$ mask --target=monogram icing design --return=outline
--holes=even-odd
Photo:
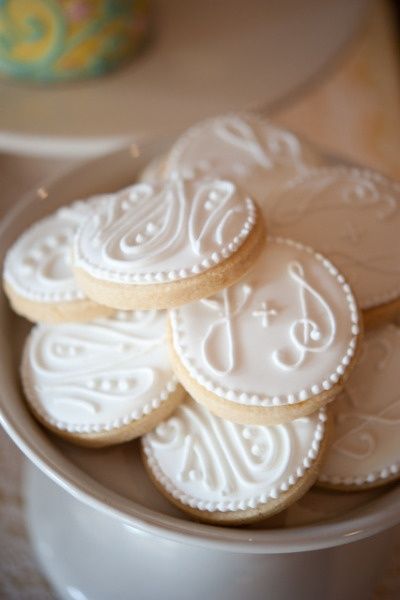
[[[163,313],[154,311],[141,311],[127,312],[121,311],[112,319],[102,319],[82,324],[71,323],[54,326],[41,325],[34,328],[25,348],[22,370],[24,385],[29,400],[37,411],[60,429],[85,432],[109,430],[137,419],[158,407],[177,386],[169,366],[164,343],[165,318]]]
[[[236,367],[236,345],[233,330],[235,318],[239,315],[247,303],[251,293],[251,287],[247,285],[242,285],[237,291],[230,288],[226,288],[217,296],[212,299],[205,299],[201,300],[203,305],[218,313],[218,318],[209,327],[201,344],[202,356],[204,361],[215,374],[222,375],[230,373]],[[225,367],[216,367],[216,361],[224,360],[224,352],[215,356],[210,355],[210,350],[215,350],[216,344],[216,337],[220,331],[224,341],[222,347],[226,347],[227,357],[227,363]],[[231,298],[236,291],[240,292],[240,298],[233,306]],[[222,296],[222,302],[217,298]]]
[[[292,344],[298,352],[298,356],[297,360],[291,362],[284,358],[284,353],[280,350],[273,351],[273,359],[276,365],[282,369],[289,371],[298,369],[304,363],[307,353],[320,353],[329,348],[334,340],[336,329],[336,324],[334,316],[330,307],[321,294],[316,291],[306,280],[303,266],[300,262],[294,261],[288,265],[288,272],[293,280],[298,284],[299,290],[301,313],[300,318],[296,320],[291,324],[289,333]],[[306,290],[314,301],[318,304],[327,324],[327,332],[324,337],[321,325],[314,319],[309,317],[309,311],[307,307],[307,301]]]
[[[298,402],[331,388],[339,379],[354,355],[358,330],[358,313],[351,290],[335,267],[320,255],[315,255],[312,250],[289,240],[269,238],[265,251],[245,280],[210,298],[174,310],[170,312],[174,349],[191,376],[202,385],[222,398],[238,403],[265,406]]]
[[[243,242],[255,224],[255,207],[252,201],[241,194],[233,183],[221,180],[189,182],[177,176],[161,184],[137,184],[111,197],[97,213],[95,219],[88,219],[80,231],[75,241],[75,265],[85,269],[95,276],[126,283],[144,283],[159,282],[190,277],[210,268],[230,256]]]
[[[154,431],[143,438],[143,446],[149,465],[157,479],[179,500],[194,507],[207,510],[235,510],[253,507],[279,497],[301,478],[317,457],[324,432],[326,415],[324,411],[283,425],[269,426],[241,426],[214,416],[205,408],[188,398],[185,404],[181,405],[172,418],[158,426]]]
[[[71,206],[60,209],[52,215],[36,223],[19,238],[7,253],[4,270],[4,279],[16,292],[30,300],[46,302],[65,302],[83,299],[84,295],[76,286],[71,272],[69,256],[72,242],[75,234],[80,225],[89,215],[93,214],[94,208],[101,200],[97,198],[86,202],[76,202]]]
[[[177,172],[184,178],[216,176],[234,180],[257,200],[261,201],[266,194],[281,180],[283,171],[294,174],[304,171],[307,165],[317,165],[319,161],[310,149],[302,145],[296,136],[253,114],[228,114],[201,122],[188,130],[174,145],[166,161],[166,173],[171,174]]]
[[[370,483],[397,473],[400,468],[399,458],[400,448],[399,438],[400,426],[400,396],[397,391],[400,343],[400,333],[396,326],[388,325],[379,330],[369,333],[365,342],[362,356],[344,392],[335,403],[336,423],[335,436],[320,476],[321,481],[329,481],[333,483],[355,484]]]
[[[392,300],[400,294],[400,242],[397,234],[400,221],[399,203],[400,199],[400,185],[370,171],[339,167],[328,167],[312,170],[293,179],[263,200],[262,207],[269,220],[272,232],[277,235],[287,235],[308,243],[332,259],[351,281],[363,308],[369,308],[377,304]]]

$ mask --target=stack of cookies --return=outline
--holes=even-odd
[[[400,331],[392,321],[400,311],[400,186],[372,171],[328,164],[320,154],[291,134],[251,114],[229,114],[202,122],[184,133],[167,153],[146,167],[139,183],[115,193],[72,204],[34,225],[17,240],[6,257],[3,278],[6,292],[16,312],[41,323],[33,328],[23,352],[21,375],[29,408],[42,424],[71,442],[94,447],[125,442],[142,435],[143,461],[154,484],[171,502],[200,521],[229,525],[257,521],[282,510],[304,494],[316,482],[331,489],[360,490],[390,482],[400,476],[400,397],[398,393],[400,358]]]

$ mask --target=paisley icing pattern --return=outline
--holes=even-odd
[[[400,393],[398,388],[400,360],[400,330],[394,325],[389,325],[370,333],[366,337],[361,358],[340,397],[334,402],[336,423],[335,435],[320,474],[320,481],[335,484],[353,485],[371,483],[400,474]]]
[[[85,295],[76,287],[70,266],[70,254],[72,242],[77,229],[88,216],[93,214],[94,210],[106,197],[98,197],[85,202],[78,201],[71,205],[60,209],[52,215],[36,223],[21,235],[8,252],[5,261],[3,277],[16,293],[29,300],[48,303],[71,302],[83,299]]]
[[[155,477],[172,496],[190,507],[206,511],[230,511],[245,510],[277,499],[303,477],[318,455],[324,434],[326,415],[324,409],[309,417],[300,419],[282,425],[268,426],[241,426],[214,416],[206,409],[188,397],[186,403],[182,404],[170,419],[157,426],[154,431],[142,438],[145,455],[149,466]]]
[[[400,296],[400,240],[398,234],[400,223],[400,185],[370,171],[340,167],[325,167],[294,177],[273,194],[266,196],[261,206],[273,234],[292,237],[310,245],[322,252],[338,266],[351,282],[362,309],[366,309],[394,299]]]
[[[108,431],[137,420],[160,406],[176,388],[177,384],[169,365],[165,343],[165,314],[160,311],[119,311],[114,319],[100,319],[86,323],[71,323],[54,326],[41,325],[34,327],[25,347],[22,366],[22,377],[27,398],[37,412],[50,423],[62,430],[81,433]]]
[[[221,177],[233,180],[259,202],[287,175],[302,172],[309,166],[319,165],[320,159],[293,134],[253,114],[232,113],[201,122],[188,130],[177,141],[172,148],[166,162],[166,174],[177,172],[183,177]]]
[[[255,224],[256,214],[253,202],[238,191],[234,183],[218,180],[186,181],[178,177],[161,184],[137,184],[115,195],[96,212],[95,218],[87,220],[76,237],[74,249],[74,264],[94,277],[122,283],[156,283],[191,277],[214,266],[228,257],[242,244]]]
[[[309,248],[295,242],[278,238],[269,238],[266,249],[248,275],[237,284],[210,298],[180,307],[170,312],[172,329],[173,347],[190,376],[203,387],[220,397],[235,403],[259,406],[285,405],[303,401],[332,388],[343,374],[350,363],[355,351],[359,329],[357,308],[350,288],[343,277],[329,261]]]

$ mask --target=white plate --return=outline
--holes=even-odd
[[[367,0],[205,0],[156,0],[154,4],[155,25],[154,35],[146,50],[128,66],[107,77],[76,84],[42,87],[7,81],[0,82],[0,150],[31,155],[89,156],[109,152],[132,138],[153,137],[178,130],[203,117],[230,109],[257,107],[270,109],[307,82],[332,60],[352,36],[363,15]]]
[[[18,382],[18,368],[22,344],[29,326],[27,322],[12,313],[3,292],[0,296],[0,350],[2,359],[0,365],[0,420],[9,434],[27,457],[52,479],[70,493],[92,507],[131,524],[135,528],[177,541],[181,540],[193,543],[246,552],[290,552],[334,546],[367,537],[399,522],[400,487],[390,487],[345,501],[340,499],[340,510],[332,510],[332,500],[322,507],[315,520],[320,520],[322,514],[329,514],[332,519],[309,526],[293,527],[299,521],[293,513],[286,528],[274,533],[266,525],[249,529],[227,529],[193,523],[165,500],[154,488],[146,476],[138,454],[138,443],[134,442],[118,447],[96,451],[78,448],[61,441],[39,426],[27,409]],[[3,221],[0,231],[0,258],[3,259],[7,248],[26,226],[63,204],[95,193],[110,192],[133,182],[139,170],[153,157],[164,152],[170,141],[144,146],[136,158],[127,149],[82,165],[42,186],[40,198],[34,191],[18,203]],[[314,499],[300,510],[300,522],[309,522]]]

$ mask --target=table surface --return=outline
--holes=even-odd
[[[398,40],[388,4],[383,0],[372,5],[371,12],[358,36],[324,75],[273,115],[278,121],[329,149],[376,168],[400,180],[400,90]],[[21,600],[46,600],[54,597],[38,571],[29,546],[23,519],[23,509],[20,491],[22,458],[6,435],[0,431],[0,541],[0,597]],[[31,159],[0,154],[0,177],[2,184],[2,198],[0,206],[0,216],[25,192],[40,184],[43,179],[65,166],[65,161],[46,159]],[[400,539],[396,550],[374,595],[374,600],[397,600],[400,596]]]

